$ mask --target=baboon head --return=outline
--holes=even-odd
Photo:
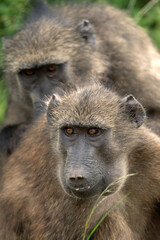
[[[60,99],[54,95],[50,102],[47,115],[50,126],[51,141],[54,153],[56,155],[58,167],[58,175],[62,186],[68,194],[80,198],[84,198],[93,196],[102,193],[108,185],[117,179],[128,174],[128,155],[133,150],[135,140],[136,142],[138,128],[143,124],[145,117],[145,112],[141,104],[131,95],[121,99],[116,95],[100,86],[95,85],[91,87],[83,89],[80,89]],[[110,194],[116,191],[122,187],[124,182],[124,179],[116,184],[105,193]]]
[[[79,20],[79,22],[69,22],[60,14],[56,16],[56,10],[50,11],[46,12],[37,17],[36,16],[29,20],[25,27],[16,34],[10,40],[4,41],[4,47],[6,55],[5,73],[13,76],[17,75],[18,86],[20,86],[29,94],[31,98],[42,98],[45,96],[49,96],[61,89],[65,89],[67,81],[68,82],[75,84],[75,78],[80,85],[86,82],[93,81],[93,76],[97,76],[106,70],[105,69],[103,58],[100,53],[97,52],[98,45],[94,28],[88,20],[84,19]]]

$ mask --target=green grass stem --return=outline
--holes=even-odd
[[[99,221],[97,224],[91,232],[88,237],[87,240],[89,240],[99,226],[108,215],[111,211],[115,208],[126,198],[128,198],[126,197],[130,194],[128,193],[125,195],[117,202],[107,211]]]
[[[85,240],[86,236],[86,234],[89,222],[95,210],[105,199],[109,197],[109,196],[104,197],[102,200],[100,200],[105,193],[110,192],[109,188],[112,186],[116,185],[118,183],[124,179],[129,177],[134,176],[137,174],[135,173],[131,174],[129,174],[125,176],[123,176],[117,179],[107,186],[106,188],[100,195],[97,199],[96,202],[93,207],[90,214],[89,215],[86,221],[85,228],[83,236],[83,240]]]

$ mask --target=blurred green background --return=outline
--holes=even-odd
[[[85,0],[87,1],[79,0],[70,1],[64,0],[47,0],[51,3],[62,4],[68,2],[82,3],[83,2],[88,3],[93,2],[91,3],[109,4],[113,5],[121,9],[125,9],[128,13],[135,21],[138,24],[145,28],[145,29],[153,40],[156,46],[160,49],[160,0],[150,0],[152,1],[144,0]],[[1,0],[0,3],[0,40],[3,36],[7,37],[13,34],[16,30],[20,28],[27,13],[31,8],[31,0]],[[2,40],[0,42],[0,123],[3,119],[4,114],[7,106],[7,91],[4,85],[2,73],[3,71],[3,61]]]

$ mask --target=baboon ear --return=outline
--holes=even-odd
[[[57,95],[53,95],[49,103],[47,113],[47,119],[50,125],[52,122],[53,112],[54,108],[58,105],[59,101],[57,97],[55,96]]]
[[[88,42],[92,43],[93,48],[94,47],[96,46],[96,38],[93,26],[92,25],[89,21],[89,20],[84,19],[84,21],[83,19],[79,25],[78,25],[77,29],[78,31],[84,39],[86,43],[90,43]]]
[[[143,123],[146,117],[146,114],[144,109],[142,105],[137,101],[133,95],[128,95],[127,97],[123,98],[121,105],[124,109],[124,112],[130,122],[134,124],[136,128],[139,128]]]

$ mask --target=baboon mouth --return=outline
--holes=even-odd
[[[92,188],[89,186],[86,187],[74,188],[71,189],[78,192],[82,192],[87,191]]]
[[[71,190],[78,191],[87,191],[87,190],[92,188],[88,185],[89,186],[81,187],[75,187],[77,188],[70,187]]]
[[[92,186],[89,185],[84,187],[69,188],[69,190],[72,196],[74,196],[80,198],[89,198],[96,195],[101,192],[102,186],[101,187],[102,181],[101,179],[99,182]]]

